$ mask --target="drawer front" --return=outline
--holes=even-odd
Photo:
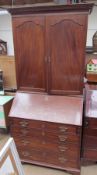
[[[21,128],[19,129],[15,127],[11,127],[11,131],[10,129],[11,133],[11,135],[14,137],[18,137],[18,136],[23,138],[24,137],[31,137],[33,140],[33,138],[42,137],[44,136],[44,132],[43,131],[39,129],[40,130],[34,129],[30,129],[26,128],[28,129]]]
[[[85,128],[97,129],[97,118],[93,118],[87,117],[86,116],[84,124]]]
[[[97,137],[97,119],[91,118],[86,117],[85,119],[84,126],[84,135]]]
[[[97,149],[89,149],[85,148],[83,154],[83,156],[85,159],[97,161]]]
[[[65,155],[59,155],[61,154],[57,155],[59,154],[50,153],[46,155],[46,162],[52,165],[54,165],[65,168],[65,167],[68,168],[74,168],[79,169],[80,167],[80,159],[79,161],[76,159],[73,160],[72,158],[64,156]]]
[[[37,161],[44,162],[45,160],[45,153],[40,151],[41,150],[34,150],[24,149],[18,148],[19,155],[22,160],[31,161]]]
[[[57,135],[56,133],[46,132],[39,130],[38,131],[34,129],[30,131],[31,130],[19,130],[19,132],[18,134],[18,130],[12,129],[11,128],[11,133],[12,137],[16,138],[20,137],[22,138],[26,138],[30,137],[32,141],[33,140],[41,140],[39,139],[46,141],[44,142],[59,143],[69,143],[67,142],[71,143],[80,144],[80,136],[63,134]]]
[[[83,144],[84,142],[84,147],[88,148],[97,149],[97,137],[94,137],[86,135],[84,136],[84,140]]]
[[[84,130],[84,134],[88,136],[92,136],[97,137],[97,129],[85,128]]]
[[[75,135],[80,135],[81,131],[81,128],[77,126],[75,126],[63,124],[54,123],[46,122],[46,126],[45,130],[49,132],[54,132],[58,134],[67,134],[65,133],[72,135],[70,134]]]
[[[79,159],[73,159],[69,157],[67,157],[63,154],[59,154],[55,152],[42,151],[38,150],[31,150],[27,149],[30,151],[28,151],[25,149],[18,148],[18,151],[21,159],[27,161],[27,160],[29,161],[33,161],[31,162],[35,161],[42,162],[53,165],[60,167],[66,168],[64,167],[70,168],[68,167],[73,168],[80,168],[79,163],[80,165],[80,161],[77,160]]]
[[[20,129],[19,131],[16,129],[12,129],[11,127],[11,135],[14,137],[20,136],[21,137],[31,137],[33,139],[37,137],[39,140],[39,138],[43,139],[41,138],[54,142],[72,142],[79,143],[80,141],[80,136],[76,135],[61,134],[58,135],[57,133],[45,132],[46,131],[36,130],[30,130],[32,131],[25,129],[27,130]]]
[[[15,139],[15,144],[16,142],[17,149],[20,148],[24,149],[28,148],[28,150],[40,150],[44,152],[44,151],[51,152],[56,152],[58,154],[63,155],[67,157],[69,157],[73,159],[78,159],[76,158],[80,157],[80,150],[78,146],[77,145],[67,144],[69,145],[59,144],[54,144],[50,143],[42,142],[40,144],[33,142],[32,143],[29,141],[22,141],[20,142]]]
[[[61,142],[61,143],[65,142],[64,143],[69,142],[72,143],[70,142],[75,143],[77,144],[80,143],[80,136],[74,135],[70,134],[72,135],[66,134],[60,134],[58,135],[54,133],[49,133],[49,131],[46,135],[46,138],[51,141],[53,142],[57,142],[57,143]]]
[[[26,129],[24,128],[28,129],[29,128],[30,129],[35,128],[40,129],[45,128],[45,122],[33,120],[22,119],[14,118],[10,118],[10,122],[11,128],[14,128],[14,126],[17,128],[22,129]]]
[[[10,119],[11,127],[12,128],[25,129],[29,129],[27,128],[31,129],[35,128],[33,129],[40,129],[47,132],[54,132],[58,134],[62,133],[64,134],[69,133],[67,134],[71,133],[70,134],[72,133],[74,135],[80,135],[81,131],[80,127],[78,126],[76,126],[61,124],[49,122],[38,121],[32,120],[21,119],[17,119],[13,118],[15,119]]]
[[[39,137],[35,138],[27,137],[27,139],[22,138],[24,137],[19,137],[15,136],[14,139],[17,145],[28,146],[32,146],[30,147],[35,146],[36,148],[38,144],[40,148],[41,146],[44,147],[46,146],[50,148],[51,147],[52,148],[53,146],[55,150],[55,147],[58,147],[59,145],[63,145],[70,148],[71,146],[71,149],[75,148],[75,149],[80,147],[80,142],[77,143],[73,142],[69,143],[71,142],[64,142],[66,141],[62,142],[53,142],[50,140],[46,138],[37,138]]]

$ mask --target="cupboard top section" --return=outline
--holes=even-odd
[[[12,6],[6,7],[9,12],[13,15],[21,15],[30,14],[47,13],[62,12],[70,12],[87,13],[87,14],[91,12],[93,5],[93,3],[84,3],[68,4],[64,5],[62,4],[58,5],[60,4],[50,3],[37,3],[32,5],[16,6]]]
[[[43,121],[50,122],[68,124],[80,126],[82,125],[82,120],[83,102],[83,98],[81,97],[76,97],[60,96],[56,96],[52,95],[52,96],[44,94],[40,94],[22,93],[18,92],[13,102],[13,104],[9,115],[10,117],[14,117],[28,119]]]

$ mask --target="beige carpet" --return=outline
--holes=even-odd
[[[70,174],[63,172],[65,171],[61,171],[49,168],[45,168],[37,166],[27,165],[26,164],[24,165],[23,166],[25,173],[25,175],[68,175]],[[97,175],[97,165],[92,166],[94,165],[86,167],[82,167],[81,171],[81,175]]]
[[[66,173],[63,171],[58,170],[54,169],[41,167],[27,164],[23,164],[23,168],[25,173],[25,175],[68,175],[70,174]],[[88,166],[82,167],[81,171],[81,175],[97,175],[97,165],[91,165],[93,166]],[[4,144],[5,144],[9,137],[9,135],[5,134],[0,134],[0,150]]]

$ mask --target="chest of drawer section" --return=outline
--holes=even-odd
[[[80,157],[80,145],[81,129],[79,126],[75,126],[57,123],[48,122],[32,120],[23,119],[11,118],[10,122],[11,124],[11,133],[15,140],[20,156],[22,160],[30,160],[31,162],[35,161],[39,161],[54,165],[52,164],[58,165],[63,167],[65,166],[74,168],[78,168],[79,167],[79,163],[78,161]]]
[[[84,129],[83,144],[83,156],[85,159],[97,161],[97,119],[95,118],[86,117],[85,120],[84,125]]]

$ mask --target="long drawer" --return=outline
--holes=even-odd
[[[51,140],[42,138],[41,140],[41,138],[37,138],[33,139],[29,137],[25,138],[27,139],[20,137],[14,137],[14,138],[16,145],[22,146],[26,146],[26,147],[30,146],[31,148],[34,147],[39,147],[37,146],[44,148],[44,147],[51,148],[51,149],[54,148],[54,149],[58,147],[58,149],[61,145],[67,148],[72,150],[74,148],[75,149],[80,147],[80,143],[78,142],[79,143],[71,142],[71,143],[66,141],[62,142],[52,142]]]
[[[73,158],[69,156],[69,157],[64,156],[66,155],[55,154],[51,152],[51,155],[50,153],[46,155],[46,162],[50,164],[59,166],[64,167],[71,168],[75,168],[79,169],[80,167],[80,159],[78,158],[79,159],[74,158],[76,159],[71,159]]]
[[[90,136],[86,135],[84,135],[84,147],[87,148],[97,149],[97,137]]]
[[[86,128],[88,128],[93,129],[91,128],[97,129],[97,118],[87,117],[85,117],[85,121],[84,124]]]
[[[67,145],[61,144],[57,145],[59,144],[45,143],[44,145],[44,143],[40,145],[38,144],[32,144],[34,143],[30,144],[30,143],[27,145],[23,145],[25,144],[19,143],[17,145],[17,141],[16,143],[17,149],[21,148],[24,149],[28,148],[28,150],[41,150],[43,152],[47,151],[50,152],[55,152],[61,155],[63,155],[70,158],[74,159],[78,159],[76,158],[80,157],[80,151],[78,146],[76,145],[69,144]]]
[[[84,134],[88,136],[92,136],[97,137],[97,129],[91,128],[85,128],[84,130]]]
[[[67,134],[65,133],[70,133],[71,135],[71,133],[75,135],[79,135],[81,132],[81,130],[79,126],[75,126],[63,124],[58,123],[46,122],[42,121],[30,120],[25,119],[11,118],[10,120],[11,128],[14,132],[15,128],[16,130],[20,129],[18,130],[23,129],[37,129],[35,128],[39,129],[44,130],[48,132],[56,132],[58,134],[63,133]]]
[[[94,137],[92,136],[97,137],[97,119],[88,117],[85,117],[84,128],[84,135],[90,136]]]
[[[29,151],[29,149],[27,152],[27,149],[21,149],[20,147],[19,152],[20,156],[22,160],[26,160],[27,162],[27,160],[31,162],[35,161],[38,162],[42,162],[52,165],[63,167],[65,168],[66,167],[75,168],[79,168],[79,162],[78,160],[80,159],[73,159],[69,157],[69,158],[63,155],[61,155],[55,152],[49,152],[43,151],[45,152],[38,150],[33,150]]]
[[[56,143],[61,142],[69,142],[80,143],[80,137],[79,135],[61,134],[54,133],[48,132],[43,131],[35,129],[31,130],[21,130],[23,129],[19,130],[19,133],[18,130],[11,130],[12,136],[15,138],[22,137],[20,138],[24,138],[28,139],[26,138],[31,137],[32,142],[35,138],[35,140],[37,139],[41,139],[47,141],[47,140],[51,142],[58,142]]]

